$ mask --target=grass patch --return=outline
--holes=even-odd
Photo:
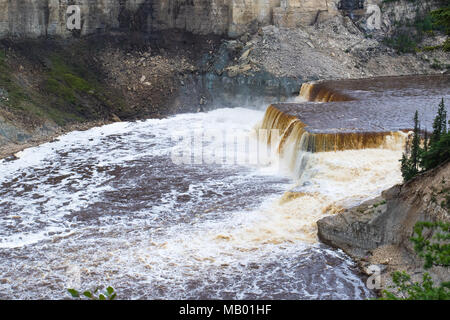
[[[94,88],[85,80],[72,74],[68,73],[67,73],[63,75],[63,77],[65,81],[72,89],[83,92],[88,92]]]
[[[76,101],[75,95],[73,90],[57,80],[53,78],[49,78],[51,79],[47,79],[45,86],[46,90],[51,93],[62,98],[65,102],[66,101],[70,103],[75,103]]]
[[[426,46],[421,49],[421,51],[428,52],[434,51],[437,50],[441,49],[444,47],[441,45],[438,45],[434,46]]]
[[[55,54],[50,57],[50,64],[44,87],[48,94],[57,98],[53,101],[57,108],[61,112],[53,112],[52,115],[57,117],[59,122],[62,120],[70,121],[84,119],[95,119],[101,116],[100,111],[101,105],[105,104],[105,99],[97,93],[103,91],[93,75],[89,74],[86,70],[76,65],[72,65],[62,59],[61,56]]]
[[[12,71],[8,63],[6,55],[4,51],[0,49],[0,88],[6,91],[6,95],[7,101],[4,100],[5,105],[9,108],[25,112],[32,115],[41,116],[43,115],[42,111],[34,105],[33,100],[30,94],[22,87],[18,84]]]
[[[76,103],[76,92],[84,93],[92,89],[92,86],[87,81],[76,74],[67,64],[63,62],[61,58],[57,56],[52,56],[50,69],[47,76],[46,85],[46,89],[50,92],[65,99],[68,102],[74,104]]]
[[[380,202],[373,205],[374,208],[377,208],[378,206],[386,204],[386,200],[384,200],[380,201]]]
[[[102,76],[95,64],[90,65],[91,56],[88,45],[61,46],[58,42],[41,43],[33,41],[25,42],[0,44],[0,104],[26,125],[38,125],[48,119],[61,126],[71,123],[96,120],[109,118],[113,113],[123,118],[132,113],[128,108],[121,93],[115,89],[102,82]]]
[[[64,108],[71,113],[82,118],[89,119],[96,119],[101,117],[105,109],[114,112],[122,111],[126,109],[126,104],[122,98],[114,95],[110,92],[98,81],[94,72],[84,67],[80,61],[68,61],[63,59],[63,54],[55,54],[50,57],[50,64],[46,82],[46,90],[59,98],[56,102],[60,109]]]

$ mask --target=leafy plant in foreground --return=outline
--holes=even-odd
[[[109,285],[104,293],[98,293],[100,288],[98,287],[93,291],[86,291],[82,292],[82,293],[74,289],[68,289],[69,294],[74,298],[83,299],[81,298],[86,298],[92,300],[114,300],[117,296],[117,294],[114,289],[110,286]]]
[[[424,269],[428,269],[434,266],[450,267],[450,223],[436,222],[417,222],[414,228],[414,232],[415,236],[410,239],[415,245],[414,249],[417,254],[425,259]],[[421,282],[412,282],[410,275],[405,272],[396,271],[392,274],[392,278],[394,285],[389,288],[396,288],[396,293],[384,289],[382,299],[385,300],[450,300],[450,282],[442,282],[439,286],[435,286],[429,273],[424,273]],[[434,235],[431,240],[424,237],[422,232],[426,229],[434,231]]]
[[[450,267],[450,223],[438,222],[418,222],[414,228],[415,237],[411,238],[411,240],[415,245],[415,252],[421,257],[425,259],[424,269],[428,269],[434,266],[439,266]],[[435,231],[435,233],[432,240],[426,239],[423,235],[424,228]]]

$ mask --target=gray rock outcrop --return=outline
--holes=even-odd
[[[341,0],[196,0],[189,1],[181,0],[170,1],[162,0],[0,0],[0,38],[9,37],[72,36],[89,35],[117,29],[125,29],[133,31],[156,32],[169,29],[177,29],[198,34],[215,34],[236,37],[249,32],[255,32],[260,27],[271,25],[290,28],[310,25],[344,13],[348,14],[351,7],[359,10],[351,10],[350,15],[371,16],[376,8],[382,7],[382,17],[377,17],[388,30],[393,20],[414,16],[417,11],[416,5],[404,0],[390,4],[382,4],[382,0],[348,0],[343,5]],[[67,26],[67,20],[73,13],[67,11],[69,5],[78,5],[81,11],[81,29],[69,30]],[[435,0],[423,1],[422,6],[427,6]],[[378,28],[372,25],[367,29]],[[377,9],[375,14],[381,11]]]
[[[413,235],[413,229],[415,224],[420,221],[437,221],[450,222],[450,161],[433,170],[429,171],[402,185],[397,185],[383,192],[382,196],[367,202],[357,207],[349,209],[340,214],[327,217],[318,221],[318,236],[321,241],[334,247],[340,248],[358,261],[363,270],[373,264],[384,265],[385,272],[383,281],[389,284],[391,280],[389,276],[390,272],[398,270],[404,270],[416,276],[416,282],[423,271],[423,260],[415,254],[413,243],[409,240]],[[433,267],[429,272],[435,281],[448,281],[450,274],[449,270],[441,267]],[[432,231],[424,235],[430,239],[433,235]]]
[[[419,221],[450,221],[450,216],[446,203],[446,198],[450,193],[450,161],[448,163],[436,169],[426,173],[403,185],[397,185],[383,192],[382,196],[378,198],[365,203],[358,207],[352,208],[341,214],[324,218],[318,222],[318,228],[319,238],[324,242],[342,248],[346,251],[355,255],[359,255],[383,245],[403,245],[409,252],[413,253],[413,248],[409,239],[412,235],[414,225]]]

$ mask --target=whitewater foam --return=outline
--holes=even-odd
[[[312,154],[304,166],[302,179],[292,179],[288,171],[280,171],[280,159],[270,156],[258,166],[250,164],[204,164],[176,165],[171,160],[171,154],[178,143],[171,138],[174,131],[190,135],[206,130],[236,130],[248,140],[255,139],[255,124],[263,118],[264,112],[242,109],[221,109],[206,113],[178,115],[167,119],[114,124],[81,132],[72,132],[51,143],[24,150],[17,161],[0,162],[0,272],[4,280],[0,282],[0,298],[60,298],[71,279],[69,268],[79,266],[81,286],[87,289],[105,282],[113,286],[126,298],[227,298],[238,299],[285,298],[364,298],[371,295],[354,269],[351,260],[341,252],[332,250],[317,242],[315,221],[327,215],[337,213],[339,209],[371,197],[400,180],[398,160],[401,151],[374,149]],[[211,154],[224,142],[212,142],[205,145],[191,145]],[[236,146],[242,156],[251,157],[247,148]],[[234,139],[228,143],[239,143]]]

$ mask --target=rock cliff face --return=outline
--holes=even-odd
[[[334,216],[330,216],[318,221],[318,235],[322,242],[340,248],[358,260],[363,270],[368,266],[373,264],[382,266],[385,271],[383,282],[389,284],[390,280],[389,273],[396,270],[406,270],[411,274],[419,274],[423,269],[423,261],[415,254],[413,244],[409,239],[413,234],[413,227],[419,221],[439,221],[450,222],[450,162],[447,163],[431,171],[419,176],[405,184],[396,186],[383,192],[382,196]],[[448,281],[450,274],[449,269],[434,267],[429,271],[436,281]],[[428,239],[434,234],[427,234]]]
[[[386,26],[390,26],[393,19],[400,19],[406,16],[414,16],[416,9],[415,5],[403,0],[398,4],[382,5],[382,0],[219,0],[175,0],[171,1],[161,0],[0,0],[0,38],[9,37],[70,36],[88,35],[116,29],[125,29],[133,31],[155,32],[170,29],[177,29],[198,34],[216,34],[234,37],[250,32],[254,32],[260,27],[270,25],[282,27],[293,27],[309,25],[337,15],[343,12],[361,17],[372,15]],[[68,17],[73,16],[73,12],[66,12],[70,5],[78,5],[81,13],[81,30],[68,30],[67,25]],[[372,25],[368,29],[378,28],[371,19],[368,23]],[[422,6],[435,2],[430,0],[423,2]],[[383,12],[378,9],[381,5]],[[378,13],[383,15],[378,18]]]
[[[350,252],[356,254],[368,251],[384,245],[402,245],[412,253],[413,247],[409,240],[415,223],[419,221],[450,221],[449,206],[446,201],[450,193],[450,162],[437,169],[426,173],[403,185],[398,185],[383,192],[382,197],[374,200],[335,216],[326,217],[318,222],[319,236],[324,242],[341,247]]]
[[[82,18],[81,35],[92,34],[110,29],[125,28],[143,31],[156,31],[174,28],[198,34],[206,34],[210,33],[235,36],[254,29],[259,26],[272,24],[273,16],[280,25],[295,25],[293,19],[301,19],[300,23],[310,23],[319,10],[327,11],[329,6],[335,8],[334,0],[255,0],[251,1],[245,0],[177,0],[173,1],[153,0],[37,0],[0,0],[0,36],[23,36],[32,37],[52,35],[69,36],[73,33],[66,28],[68,6],[76,4],[80,6]]]

